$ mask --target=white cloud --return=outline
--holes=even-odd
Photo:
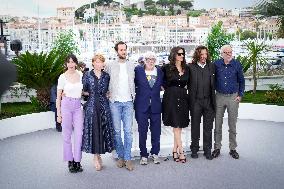
[[[255,3],[259,0],[240,0],[236,1],[220,0],[194,0],[194,2],[193,4],[195,9],[199,9],[206,8],[204,9],[211,8],[229,8],[227,9],[239,8],[251,6],[255,5]]]
[[[95,2],[92,0],[93,1],[87,0],[32,0],[35,4],[39,3],[39,6],[44,7],[55,8],[55,9],[59,7],[67,7],[65,6],[69,7],[72,6],[76,7],[76,8],[81,6],[81,5],[90,3],[91,2]]]

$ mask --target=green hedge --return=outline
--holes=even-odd
[[[270,99],[273,99],[273,96],[269,94],[272,93],[273,95],[273,91],[269,90],[270,91],[257,91],[256,94],[253,94],[252,91],[245,92],[245,94],[242,100],[242,102],[249,103],[260,104],[275,105],[284,106],[284,101],[278,99],[272,100]],[[283,96],[284,98],[284,92],[282,89],[280,92]],[[267,98],[270,97],[272,98]]]
[[[16,103],[5,103],[1,104],[1,107],[0,120],[3,119],[18,116],[28,114],[41,112],[41,110],[39,110],[37,106],[32,103],[26,102],[20,102]]]

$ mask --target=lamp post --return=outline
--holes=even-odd
[[[8,35],[4,35],[3,25],[6,23],[8,23],[0,19],[0,30],[1,28],[0,35],[0,51],[2,47],[3,48],[5,49],[5,56],[6,56],[8,55],[7,42],[8,41],[7,36],[10,36]]]
[[[17,40],[13,40],[10,44],[10,46],[11,50],[15,52],[16,56],[19,56],[19,51],[23,50],[22,49],[22,42],[20,40],[16,39]]]

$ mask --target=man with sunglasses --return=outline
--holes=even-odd
[[[244,94],[245,82],[243,73],[243,69],[241,63],[233,58],[232,53],[232,49],[230,45],[224,45],[221,49],[221,53],[222,59],[220,59],[215,62],[216,76],[216,113],[215,124],[214,139],[215,141],[214,146],[214,150],[211,155],[216,159],[220,154],[222,135],[222,128],[224,113],[227,108],[228,114],[229,136],[229,146],[230,150],[229,154],[235,159],[239,159],[239,155],[236,149],[237,145],[236,138],[236,126],[238,114],[239,103]]]

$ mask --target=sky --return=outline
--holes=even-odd
[[[8,14],[18,16],[38,16],[43,17],[56,16],[56,8],[63,6],[72,6],[79,7],[84,4],[90,3],[90,0],[0,0],[0,15]],[[227,0],[194,0],[194,8],[197,9],[206,8],[204,9],[213,8],[225,8],[230,9],[237,8],[241,8],[254,5],[258,0],[233,0],[235,1]],[[134,0],[132,1],[138,1]]]

